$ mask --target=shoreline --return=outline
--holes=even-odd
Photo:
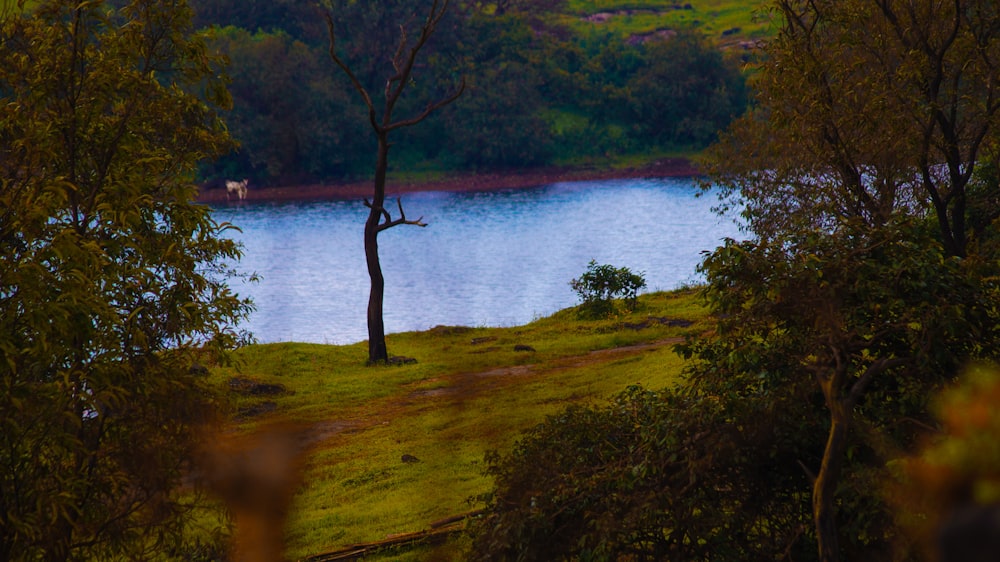
[[[531,188],[560,182],[642,178],[693,177],[700,175],[693,163],[685,158],[663,158],[635,168],[543,168],[521,172],[462,173],[433,180],[420,181],[388,182],[386,191],[387,197],[410,193],[435,191],[469,193]],[[343,200],[358,200],[371,196],[372,186],[371,180],[353,182],[255,188],[251,182],[244,201],[261,202]],[[200,190],[197,201],[204,203],[222,203],[230,201],[224,188]]]

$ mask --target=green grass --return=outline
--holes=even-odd
[[[661,29],[696,28],[723,46],[735,45],[742,41],[767,36],[769,25],[765,19],[756,17],[764,2],[760,0],[635,0],[630,1],[612,0],[569,0],[568,14],[563,21],[580,34],[609,32],[625,37]],[[615,14],[603,22],[586,21],[586,17],[602,12]],[[683,9],[687,3],[692,9]]]
[[[213,370],[213,382],[226,391],[230,379],[236,375],[262,383],[283,385],[285,392],[275,395],[234,398],[234,408],[247,408],[270,400],[274,410],[239,422],[238,429],[248,433],[281,421],[306,425],[321,436],[307,457],[304,483],[294,503],[288,529],[288,556],[295,559],[351,544],[379,540],[390,534],[423,530],[430,522],[477,508],[474,498],[491,490],[491,481],[482,473],[485,452],[508,449],[521,433],[571,404],[597,404],[637,382],[653,389],[676,384],[682,361],[672,350],[672,344],[687,334],[707,329],[696,292],[690,290],[642,295],[635,313],[603,320],[581,320],[573,308],[516,328],[439,328],[429,331],[389,335],[387,343],[391,354],[416,358],[418,363],[396,366],[365,367],[366,345],[335,346],[287,343],[251,346],[236,352],[236,365]],[[463,539],[441,546],[394,553],[381,559],[428,560],[462,560]],[[689,327],[669,326],[658,321],[661,317],[695,322]],[[415,455],[421,462],[403,463],[402,455]],[[535,351],[514,351],[514,345],[531,346]]]

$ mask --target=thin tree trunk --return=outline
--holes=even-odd
[[[908,362],[903,358],[881,358],[869,365],[850,387],[848,392],[841,394],[842,382],[848,379],[847,362],[835,348],[835,368],[826,376],[817,376],[831,418],[828,437],[819,471],[813,484],[812,504],[818,547],[819,561],[824,562],[839,562],[840,556],[836,512],[836,492],[845,460],[849,436],[853,422],[854,409],[875,377]]]
[[[365,248],[367,265],[371,282],[370,287],[370,294],[367,312],[367,318],[369,342],[369,363],[387,362],[388,358],[383,318],[384,278],[381,270],[378,252],[377,237],[377,224],[378,218],[373,210],[365,224]],[[374,221],[375,226],[371,227]]]
[[[383,317],[384,285],[384,278],[380,265],[378,250],[378,239],[379,227],[384,210],[386,178],[389,146],[387,133],[379,132],[378,137],[378,154],[375,173],[374,188],[374,196],[364,231],[364,242],[367,266],[370,279],[370,294],[367,315],[369,342],[369,364],[386,363],[388,358]]]
[[[813,485],[812,502],[814,520],[817,536],[819,558],[820,562],[839,562],[839,548],[835,501],[836,492],[847,444],[847,438],[849,431],[849,421],[839,404],[830,407],[832,416],[830,428],[820,468]]]

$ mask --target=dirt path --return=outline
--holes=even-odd
[[[448,381],[446,386],[425,390],[416,390],[388,398],[363,419],[348,421],[331,421],[315,424],[306,437],[310,445],[322,446],[322,442],[344,431],[358,432],[381,425],[384,420],[408,415],[411,411],[429,407],[428,402],[433,400],[435,408],[446,408],[487,392],[499,392],[504,386],[522,383],[525,377],[534,377],[572,369],[604,364],[660,349],[684,341],[680,336],[639,344],[591,351],[585,354],[566,356],[544,363],[519,365],[481,371],[445,375],[433,381]],[[425,529],[395,533],[377,541],[347,545],[332,551],[315,554],[304,559],[303,562],[327,562],[362,559],[388,548],[397,548],[415,544],[438,544],[453,534],[464,530],[466,519],[482,514],[480,509],[428,523]]]
[[[445,408],[463,403],[471,398],[487,393],[497,392],[505,386],[523,382],[523,377],[532,377],[609,363],[683,342],[683,337],[673,337],[646,343],[590,351],[586,354],[565,356],[545,363],[516,365],[483,371],[467,372],[446,375],[436,378],[432,382],[446,382],[436,388],[412,390],[383,399],[380,404],[366,409],[367,413],[364,417],[344,420],[327,420],[316,424],[304,435],[304,443],[310,446],[322,446],[323,442],[345,431],[357,432],[378,426],[386,420],[406,416],[409,411],[428,407],[428,400],[434,400],[434,408]],[[432,381],[424,380],[416,384],[424,384]]]

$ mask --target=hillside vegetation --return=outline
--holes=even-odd
[[[464,77],[468,88],[459,100],[424,123],[398,135],[390,160],[394,173],[504,170],[556,165],[603,165],[625,158],[689,155],[706,146],[746,105],[747,96],[740,65],[753,41],[767,32],[767,24],[753,21],[754,3],[705,0],[679,4],[664,2],[591,2],[552,0],[510,0],[490,3],[453,2],[448,19],[432,39],[399,111],[405,115],[452,88]],[[229,57],[233,108],[226,117],[240,150],[202,169],[204,179],[248,177],[257,185],[357,178],[371,174],[374,146],[363,104],[329,56],[328,30],[311,2],[290,2],[265,5],[227,0],[194,0],[199,26],[212,27],[213,45]],[[396,1],[360,8],[364,4],[340,0],[332,3],[338,50],[370,91],[378,92],[394,71],[385,62],[397,44],[399,23],[413,20],[420,3]]]
[[[627,39],[644,38],[663,30],[695,29],[723,49],[746,49],[750,42],[766,37],[770,26],[763,12],[763,3],[756,0],[705,0],[690,2],[655,0],[624,1],[616,0],[569,0],[564,15],[558,17],[581,35],[609,31]]]

